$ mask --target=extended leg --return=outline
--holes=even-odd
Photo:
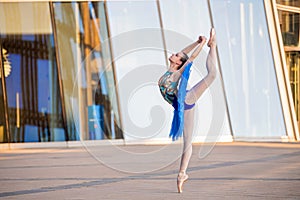
[[[207,57],[206,64],[206,66],[208,73],[204,79],[203,79],[195,85],[192,89],[188,91],[186,97],[185,102],[190,105],[195,103],[201,96],[204,92],[211,84],[214,80],[216,76],[216,48],[215,33],[213,28],[210,33],[210,38],[208,42],[208,46],[210,47],[209,53]]]

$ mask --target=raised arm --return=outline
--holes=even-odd
[[[203,36],[200,36],[199,39],[200,43],[197,42],[198,46],[196,48],[193,52],[189,59],[186,62],[179,70],[180,73],[184,73],[183,72],[188,63],[193,62],[196,57],[198,56],[202,49],[205,44],[206,40],[207,39]]]
[[[200,36],[199,38],[199,42],[200,41],[198,46],[197,47],[193,52],[189,59],[190,62],[191,60],[191,62],[198,56],[206,42],[206,38],[204,36]]]
[[[181,51],[187,54],[191,52],[200,42],[201,44],[201,36],[199,36],[199,39],[195,42],[189,45],[183,49]]]

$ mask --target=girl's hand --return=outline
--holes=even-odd
[[[207,39],[206,38],[205,36],[199,36],[198,41],[196,42],[200,43],[198,44],[205,43]]]

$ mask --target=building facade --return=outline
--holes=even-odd
[[[157,84],[159,77],[167,70],[169,54],[179,51],[202,35],[209,37],[210,27],[216,27],[218,50],[218,75],[216,80],[196,104],[195,113],[194,142],[227,141],[299,141],[300,54],[299,27],[300,0],[267,0],[263,1],[249,0],[226,1],[222,0],[151,0],[117,1],[108,1],[32,1],[22,2],[0,1],[0,44],[1,48],[0,81],[0,142],[4,143],[118,140],[126,142],[170,142],[169,133],[172,117],[172,108],[161,97]],[[201,80],[206,74],[205,62],[209,47],[205,47],[193,65],[189,87]]]

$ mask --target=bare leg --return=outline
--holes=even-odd
[[[187,110],[185,110],[184,115],[184,126],[183,139],[184,143],[183,147],[183,151],[181,159],[180,167],[178,175],[177,183],[178,191],[180,194],[182,191],[182,186],[184,182],[188,179],[188,175],[186,174],[186,170],[188,166],[192,153],[192,141],[194,122],[194,107],[193,109]]]
[[[190,105],[195,103],[201,96],[205,91],[211,84],[214,80],[216,76],[216,47],[215,34],[214,29],[211,29],[210,36],[210,38],[207,45],[210,47],[209,53],[207,57],[206,64],[206,66],[208,73],[204,79],[203,79],[194,86],[193,86],[191,90],[187,93],[185,102]]]

